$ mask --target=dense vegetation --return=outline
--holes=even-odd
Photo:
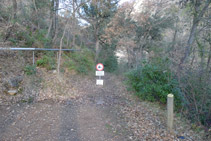
[[[159,101],[164,104],[166,104],[166,100],[167,95],[171,93],[174,94],[175,100],[175,106],[177,110],[182,107],[181,106],[182,102],[182,97],[178,82],[176,79],[174,79],[170,70],[164,68],[156,64],[147,63],[140,66],[136,69],[131,71],[127,74],[128,80],[128,84],[136,93],[141,99],[150,101],[154,102],[155,101]]]
[[[64,72],[65,69],[72,70],[82,74],[88,74],[93,71],[96,62],[100,62],[104,63],[106,72],[125,72],[127,77],[128,87],[142,99],[150,101],[157,101],[166,104],[166,94],[173,93],[175,97],[176,112],[180,112],[197,124],[211,127],[211,47],[210,0],[178,0],[174,1],[170,0],[136,0],[127,2],[120,5],[117,0],[33,0],[29,1],[25,0],[20,1],[14,0],[10,1],[6,0],[1,0],[0,5],[0,42],[14,46],[42,48],[72,48],[80,51],[76,52],[66,53],[59,52],[58,57],[56,53],[36,52],[36,66],[48,68],[47,70],[57,69],[58,72]],[[27,65],[24,70],[27,75],[36,74],[36,67]]]

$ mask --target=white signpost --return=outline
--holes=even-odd
[[[101,76],[104,76],[104,70],[103,72],[104,66],[102,63],[98,63],[96,66],[97,71],[96,72],[96,76],[99,76],[99,79],[96,80],[96,85],[103,85],[103,79],[102,81]]]
[[[104,76],[104,71],[96,71],[96,76]]]
[[[103,80],[101,79],[97,79],[96,84],[97,85],[103,85]]]

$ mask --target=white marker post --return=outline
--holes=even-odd
[[[168,94],[167,99],[167,126],[169,131],[172,132],[173,128],[173,121],[174,117],[173,114],[174,96],[173,94]]]
[[[96,80],[96,85],[103,85],[103,79],[102,81],[101,76],[104,76],[104,70],[103,72],[104,66],[102,63],[98,63],[96,66],[97,71],[96,72],[96,76],[99,76],[99,79]]]

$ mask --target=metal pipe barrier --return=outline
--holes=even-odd
[[[35,63],[34,51],[60,51],[60,49],[53,49],[39,48],[12,48],[14,47],[2,48],[0,46],[0,50],[4,50],[15,51],[33,51],[33,66]],[[61,51],[79,51],[81,50],[71,49],[61,49]]]
[[[0,50],[5,50],[20,51],[59,51],[60,49],[52,49],[38,48],[1,48],[0,46]],[[61,49],[62,52],[63,51],[79,51],[81,50],[71,49]]]

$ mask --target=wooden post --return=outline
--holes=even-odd
[[[167,126],[169,131],[172,132],[173,126],[173,109],[174,105],[173,107],[174,103],[174,95],[172,94],[168,94],[167,99]]]

